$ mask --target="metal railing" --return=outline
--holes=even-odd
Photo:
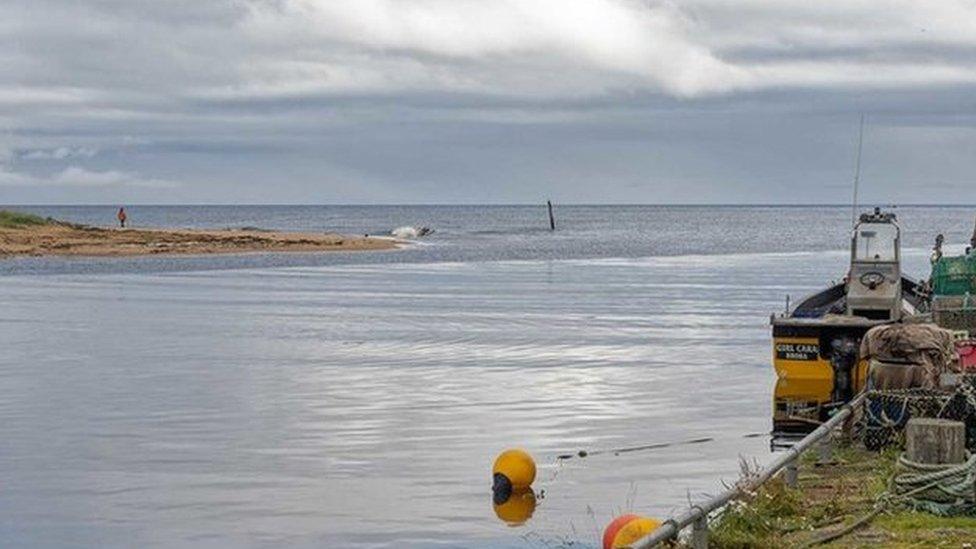
[[[674,538],[688,526],[692,526],[691,546],[697,549],[705,549],[708,545],[708,516],[744,494],[753,491],[783,470],[786,483],[791,486],[795,485],[797,478],[797,465],[799,457],[816,443],[821,441],[822,460],[828,459],[831,449],[828,435],[851,415],[854,409],[861,405],[866,397],[866,393],[861,393],[846,405],[840,409],[827,421],[787,450],[746,482],[741,481],[726,491],[703,502],[693,505],[686,511],[663,522],[661,526],[632,545],[632,549],[649,549]]]

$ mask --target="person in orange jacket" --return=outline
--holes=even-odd
[[[120,207],[120,208],[117,214],[117,218],[120,224],[120,228],[125,228],[125,224],[127,219],[127,215],[125,211],[124,207]]]

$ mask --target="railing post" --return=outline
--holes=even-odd
[[[708,538],[709,534],[708,527],[708,519],[707,515],[703,515],[703,516],[694,521],[692,528],[692,541],[691,545],[693,549],[708,549]]]
[[[785,467],[784,472],[784,481],[787,486],[794,489],[797,485],[798,477],[798,461],[799,457],[792,459]]]
[[[825,465],[831,463],[832,459],[832,433],[828,433],[818,444],[818,465]]]
[[[853,428],[857,414],[857,410],[852,409],[852,411],[843,422],[841,428],[842,444],[850,444],[853,439]]]

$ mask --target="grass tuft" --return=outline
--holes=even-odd
[[[869,452],[860,447],[835,447],[830,465],[816,465],[816,452],[810,452],[801,459],[799,489],[789,489],[778,479],[774,479],[761,488],[751,500],[730,504],[712,523],[710,546],[718,548],[773,548],[802,546],[855,521],[870,512],[879,496],[887,490],[900,449],[890,448],[880,453]],[[879,546],[900,548],[917,547],[964,547],[976,540],[976,517],[937,517],[908,510],[896,506],[887,509],[867,525],[831,543],[825,547],[858,549]]]
[[[51,220],[32,214],[25,213],[7,210],[0,210],[0,228],[19,228],[27,226],[36,226],[49,224]]]
[[[798,490],[790,489],[778,478],[767,483],[749,502],[733,502],[722,513],[712,534],[713,546],[725,548],[772,548],[781,546],[780,533],[791,531],[806,526],[797,522],[802,521],[804,512],[802,495]]]

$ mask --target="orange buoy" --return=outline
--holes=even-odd
[[[498,499],[506,500],[513,491],[521,491],[529,488],[536,478],[536,466],[534,460],[526,451],[519,449],[510,449],[501,453],[495,460],[492,471],[493,475],[493,491]]]
[[[608,525],[604,532],[603,539],[603,549],[615,549],[629,546],[643,537],[649,534],[660,526],[660,522],[654,519],[631,514],[627,514],[616,518]]]

